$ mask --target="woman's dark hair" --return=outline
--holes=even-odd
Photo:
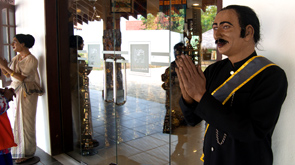
[[[235,11],[237,14],[239,20],[239,24],[240,24],[242,30],[241,31],[241,37],[244,38],[245,36],[245,30],[247,25],[251,25],[254,29],[254,40],[256,44],[259,42],[260,38],[260,23],[258,18],[256,14],[253,9],[249,8],[251,7],[236,5],[230,5],[220,10],[221,11],[231,9],[235,10]]]
[[[33,47],[34,43],[35,43],[35,39],[32,35],[28,34],[24,35],[26,34],[16,34],[15,37],[19,42],[20,43],[24,43],[25,45],[25,47],[29,48]]]
[[[71,35],[69,39],[70,48],[76,48],[82,44],[83,44],[83,38],[81,36],[77,35]]]

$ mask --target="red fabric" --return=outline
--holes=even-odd
[[[9,119],[6,112],[4,114],[0,115],[0,150],[1,150],[13,147],[18,145],[14,142],[14,137],[12,131]]]

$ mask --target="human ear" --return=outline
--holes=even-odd
[[[255,38],[254,37],[254,27],[253,29],[252,25],[247,25],[245,29],[245,39],[248,40]]]
[[[21,43],[21,47],[25,47],[25,43]]]

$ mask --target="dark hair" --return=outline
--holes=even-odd
[[[35,39],[32,35],[28,34],[24,35],[26,34],[16,34],[15,37],[18,41],[20,43],[24,43],[25,45],[25,47],[30,48],[34,45],[35,41]]]
[[[76,48],[82,44],[83,44],[83,38],[81,36],[77,35],[71,35],[69,39],[70,48]]]
[[[254,40],[256,44],[257,44],[260,39],[260,23],[258,18],[256,14],[253,9],[249,8],[251,7],[236,5],[230,5],[220,10],[221,11],[231,9],[235,10],[235,11],[237,14],[239,20],[239,24],[240,24],[242,30],[241,31],[241,37],[243,38],[245,37],[245,33],[246,27],[247,25],[251,25],[254,29]]]
[[[183,46],[184,46],[184,43],[180,42],[178,43],[174,46],[174,54],[175,58],[179,55],[181,54]]]

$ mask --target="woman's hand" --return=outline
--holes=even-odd
[[[8,63],[6,59],[4,59],[0,58],[0,66],[1,68],[6,67],[7,67]]]

